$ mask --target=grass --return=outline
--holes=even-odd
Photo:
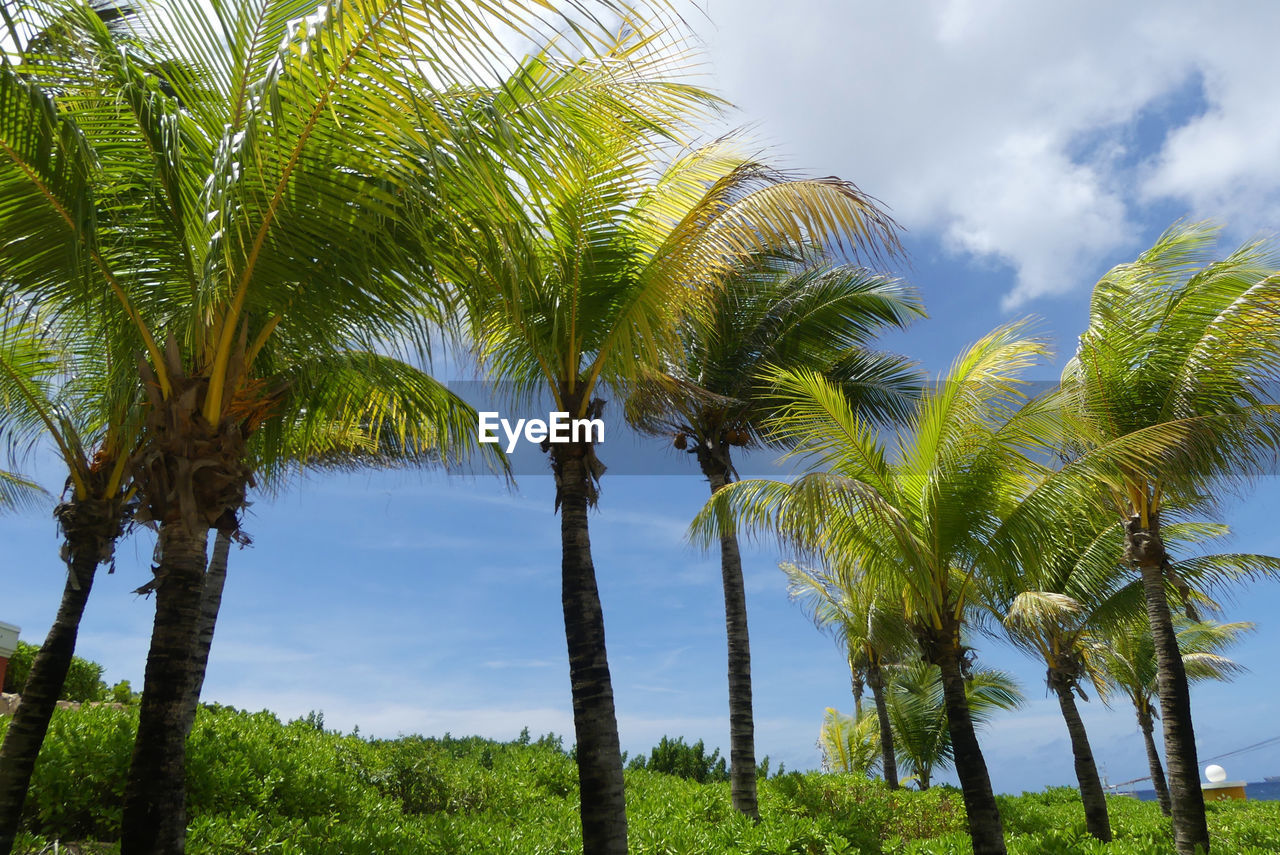
[[[575,765],[555,738],[501,743],[475,738],[371,740],[325,731],[317,718],[283,723],[270,714],[202,708],[189,744],[190,854],[355,855],[382,853],[533,855],[569,852],[580,846]],[[641,768],[627,771],[631,852],[641,855],[682,855],[686,853],[950,855],[969,852],[960,793],[945,787],[924,793],[887,791],[880,783],[849,776],[792,773],[761,781],[762,824],[754,825],[733,811],[726,782],[701,783]],[[99,707],[57,711],[34,780],[18,852],[47,852],[94,853],[115,853],[125,778],[137,713]],[[1083,811],[1074,789],[1059,788],[1000,800],[1011,852],[1017,855],[1163,855],[1173,850],[1168,826],[1154,804],[1121,797],[1109,801],[1117,840],[1106,847],[1085,835]],[[1215,855],[1280,852],[1280,802],[1212,803],[1209,808]]]

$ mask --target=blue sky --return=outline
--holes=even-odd
[[[742,108],[738,117],[784,166],[849,178],[884,201],[904,227],[912,263],[899,272],[920,289],[932,317],[885,343],[940,371],[962,347],[1003,321],[1035,313],[1061,352],[1070,352],[1084,321],[1089,287],[1108,267],[1133,257],[1178,216],[1214,217],[1227,223],[1226,242],[1277,231],[1280,221],[1280,97],[1268,76],[1280,5],[1242,2],[1226,17],[1191,3],[792,2],[710,0],[686,17],[708,43],[710,82]],[[205,698],[292,717],[321,708],[329,725],[378,735],[468,733],[510,739],[520,731],[572,733],[569,691],[559,600],[559,539],[549,476],[522,475],[515,493],[493,480],[414,472],[311,477],[274,498],[257,497],[245,524],[255,545],[234,553]],[[613,466],[591,524],[624,749],[644,751],[666,733],[726,745],[727,703],[718,561],[685,544],[684,529],[706,498],[707,486],[684,457],[660,451],[663,475],[616,474],[633,452],[619,438],[600,453]],[[755,685],[758,752],[795,769],[817,766],[815,739],[825,706],[851,707],[847,671],[839,651],[787,599],[775,549],[756,544],[745,551]],[[1269,674],[1280,648],[1280,582],[1244,587],[1227,615],[1259,623],[1234,656],[1253,670],[1233,683],[1193,689],[1200,753],[1207,757],[1277,735],[1273,718],[1280,694]],[[1055,703],[1044,695],[1043,669],[995,642],[982,641],[981,659],[1017,673],[1030,702],[1023,711],[1000,718],[981,737],[997,790],[1014,792],[1073,781],[1069,743]],[[107,665],[107,678],[140,684],[154,603],[128,593],[148,578],[149,538],[122,543],[116,575],[100,575],[84,621],[79,652]],[[53,520],[44,512],[0,519],[6,558],[0,570],[0,616],[38,642],[53,617],[63,578]],[[1108,711],[1094,700],[1082,708],[1104,774],[1114,782],[1146,774],[1141,742],[1130,710]],[[1235,550],[1280,553],[1275,520],[1280,484],[1271,476],[1227,510]],[[1224,762],[1232,779],[1280,773],[1280,747]],[[41,466],[54,490],[61,476]],[[1052,380],[1057,363],[1034,376]]]

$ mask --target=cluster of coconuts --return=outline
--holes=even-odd
[[[730,428],[725,433],[725,439],[729,445],[738,446],[746,446],[750,441],[750,435],[748,431],[740,428]],[[689,438],[685,432],[677,432],[674,436],[673,443],[674,447],[679,450],[687,450]]]

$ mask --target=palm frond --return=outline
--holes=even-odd
[[[870,775],[881,760],[878,727],[878,722],[873,714],[867,713],[860,717],[844,715],[834,708],[827,708],[819,736],[819,746],[823,756],[822,763],[825,771],[841,774]]]

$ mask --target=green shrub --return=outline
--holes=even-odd
[[[118,838],[127,770],[131,758],[137,722],[136,711],[121,711],[106,707],[87,706],[78,710],[55,710],[33,775],[24,813],[24,821],[31,831],[53,838],[76,840],[113,840]]]
[[[140,694],[133,691],[129,680],[121,680],[110,688],[110,701],[128,706],[138,703],[140,699]]]
[[[200,708],[189,745],[188,792],[191,826],[187,851],[193,855],[361,855],[390,852],[418,855],[555,855],[581,849],[576,765],[555,736],[501,743],[472,737],[366,740],[325,730],[319,714],[285,724],[273,715],[210,705]],[[626,772],[630,850],[637,855],[793,855],[967,855],[971,853],[961,795],[952,788],[889,791],[882,783],[857,776],[794,772],[760,781],[761,824],[755,824],[733,811],[728,784],[633,767]],[[124,783],[136,727],[137,709],[88,708],[56,711],[33,781],[18,852],[50,852],[54,841],[103,841],[65,850],[110,853],[118,836]],[[1172,849],[1169,825],[1155,804],[1119,797],[1109,799],[1115,842],[1104,846],[1084,833],[1082,808],[1075,789],[1056,788],[999,800],[1011,855],[1167,855]],[[1258,855],[1280,851],[1280,802],[1211,803],[1209,817],[1215,855]]]
[[[702,739],[692,745],[686,744],[681,736],[675,739],[663,736],[658,745],[652,749],[648,758],[642,755],[633,758],[627,767],[632,770],[646,769],[703,783],[710,781],[729,781],[729,774],[725,759],[720,757],[718,748],[707,756]]]
[[[188,805],[191,813],[234,813],[247,810],[271,817],[304,818],[335,815],[355,815],[374,806],[380,797],[353,769],[363,764],[370,748],[359,739],[321,732],[302,720],[283,725],[270,712],[246,713],[226,708],[203,708],[198,715],[188,745]]]
[[[59,699],[79,702],[100,701],[107,699],[107,686],[102,680],[103,666],[78,656],[73,658]],[[20,694],[26,682],[39,647],[19,640],[17,647],[9,662],[5,677],[3,691]]]

